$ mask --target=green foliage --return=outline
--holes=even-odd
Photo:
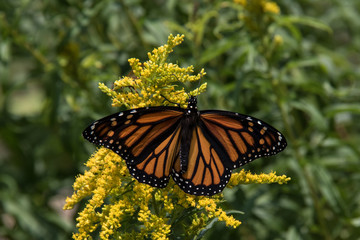
[[[145,59],[148,51],[165,43],[169,33],[185,33],[185,41],[172,57],[181,66],[195,65],[195,73],[204,67],[209,91],[198,100],[200,109],[225,109],[255,116],[269,122],[284,133],[289,143],[288,149],[276,157],[260,159],[245,167],[255,172],[275,170],[292,178],[291,184],[283,185],[248,185],[226,190],[224,207],[246,213],[233,215],[244,223],[235,230],[226,229],[223,225],[210,223],[204,239],[249,239],[356,239],[360,234],[360,193],[357,188],[360,177],[359,118],[360,88],[359,84],[360,2],[355,0],[303,1],[277,1],[281,14],[261,14],[230,1],[47,1],[0,1],[0,239],[69,239],[74,229],[75,212],[64,212],[62,208],[66,196],[71,195],[71,185],[76,175],[84,170],[83,164],[94,149],[81,138],[82,129],[91,121],[114,112],[107,97],[98,90],[97,82],[106,82],[110,88],[112,82],[130,71],[127,60],[132,57]]]

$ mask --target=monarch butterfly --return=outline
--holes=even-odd
[[[178,107],[148,107],[129,110],[113,114],[96,121],[87,127],[83,133],[84,138],[97,145],[101,145],[112,150],[124,159],[132,176],[140,182],[154,187],[163,188],[168,184],[170,176],[184,192],[194,195],[205,195],[210,196],[221,192],[229,181],[233,169],[237,168],[257,158],[276,154],[285,149],[287,143],[283,135],[267,123],[253,117],[232,112],[213,110],[197,111],[197,97],[191,96],[188,101],[188,105],[186,109]]]

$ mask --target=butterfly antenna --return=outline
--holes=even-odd
[[[172,104],[174,104],[178,106],[179,108],[180,106],[180,104],[175,102],[173,102],[166,98],[164,95],[160,94],[160,96],[161,96],[167,101]]]

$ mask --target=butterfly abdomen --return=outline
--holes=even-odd
[[[181,128],[180,149],[180,165],[181,171],[182,173],[186,172],[189,159],[189,155],[193,130],[195,126],[193,119],[192,121],[192,116],[185,116],[181,123]]]
[[[196,126],[198,123],[199,113],[197,109],[197,103],[196,98],[193,97],[189,99],[189,103],[181,122],[181,128],[180,149],[180,163],[181,173],[185,173],[187,169],[189,159],[189,155],[191,144],[194,144],[190,141],[195,138],[193,138],[194,130]]]

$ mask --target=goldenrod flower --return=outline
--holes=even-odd
[[[233,2],[242,6],[248,11],[254,13],[261,13],[259,12],[268,13],[266,12],[271,13],[278,14],[280,13],[280,9],[278,5],[274,2],[266,0],[232,0],[235,1]]]
[[[256,36],[264,34],[267,30],[270,24],[274,22],[274,15],[280,15],[280,8],[275,2],[267,0],[233,0],[235,4],[242,6],[242,8],[240,8],[238,16],[240,21],[244,22],[246,27],[251,31],[249,32],[256,35]]]
[[[234,0],[234,3],[241,4],[239,5],[246,6],[247,2],[247,0]]]
[[[278,46],[282,45],[284,40],[283,40],[282,36],[281,36],[277,34],[275,35],[273,40],[275,45]]]
[[[92,239],[95,234],[102,239],[114,238],[119,239],[140,239],[149,238],[162,240],[168,239],[173,227],[177,230],[183,226],[183,235],[191,239],[208,224],[211,219],[216,218],[234,228],[240,225],[240,221],[229,215],[219,206],[223,199],[222,193],[212,197],[187,195],[171,180],[166,188],[158,189],[138,182],[129,174],[126,164],[122,158],[109,149],[101,147],[94,153],[86,164],[88,169],[83,174],[78,176],[73,186],[74,192],[72,196],[66,200],[65,209],[71,209],[83,199],[89,198],[85,206],[76,219],[78,232],[72,235],[74,239]],[[183,40],[184,36],[174,36],[170,35],[167,43],[148,54],[149,60],[143,63],[134,58],[128,59],[134,76],[127,76],[115,81],[113,89],[109,88],[104,84],[99,84],[99,88],[113,99],[113,106],[118,107],[124,105],[129,108],[135,108],[147,106],[168,105],[175,103],[185,106],[188,95],[183,88],[178,86],[178,82],[188,82],[197,81],[206,74],[203,68],[197,75],[191,75],[194,71],[193,66],[182,68],[176,64],[168,63],[167,58],[175,46],[179,45]],[[230,183],[253,181],[251,175],[235,174]],[[206,82],[190,93],[192,95],[197,95],[206,90]],[[276,180],[276,175],[272,173],[267,177],[274,182],[282,182]],[[187,218],[189,224],[177,222],[183,218]],[[193,210],[190,215],[186,213],[189,208]],[[266,182],[266,174],[260,180]],[[164,102],[164,97],[168,100]]]
[[[262,4],[263,10],[264,12],[275,13],[273,14],[278,14],[280,13],[280,9],[278,5],[274,2],[268,1],[264,1]]]
[[[265,173],[259,174],[253,174],[242,169],[241,171],[237,173],[233,173],[227,186],[227,187],[231,188],[240,184],[261,183],[261,184],[270,183],[275,183],[282,184],[286,183],[292,179],[286,176],[287,175],[277,176],[275,171],[268,174],[263,174]]]

